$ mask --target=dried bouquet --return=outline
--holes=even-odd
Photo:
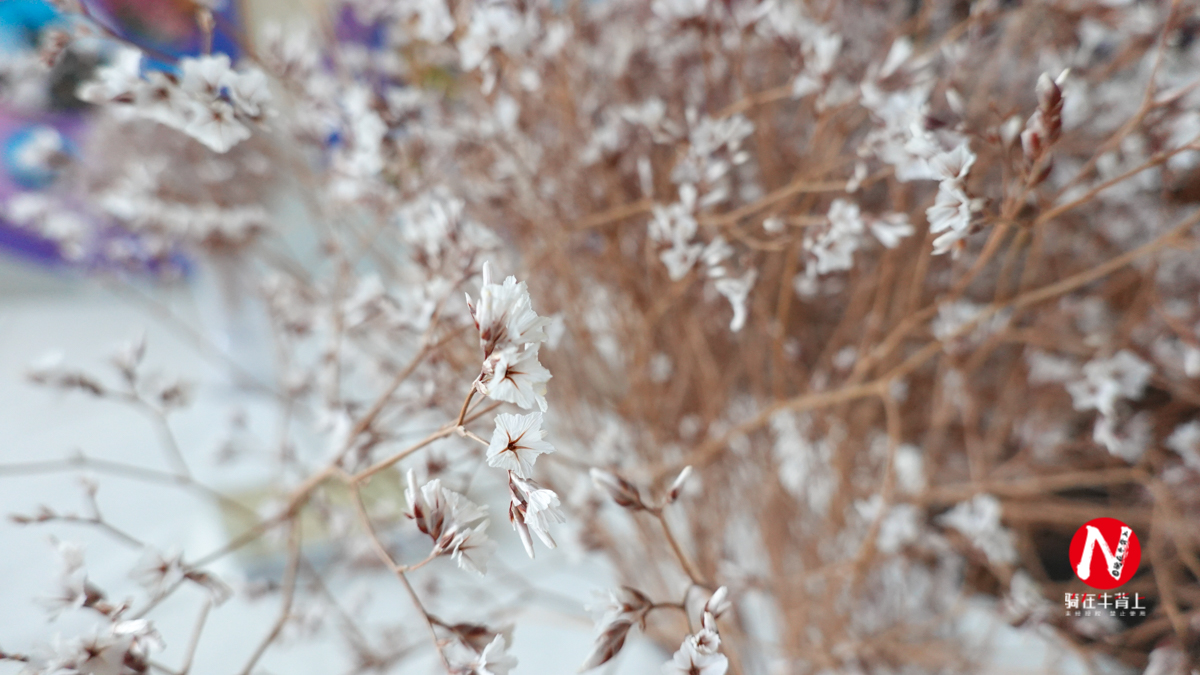
[[[1083,660],[1174,675],[1200,668],[1200,46],[1196,1],[844,0],[330,0],[310,23],[284,21],[237,33],[237,58],[213,48],[219,2],[172,2],[201,36],[198,52],[170,58],[114,27],[91,0],[77,0],[29,56],[3,56],[5,102],[34,106],[63,61],[93,63],[74,95],[91,106],[92,128],[72,151],[52,127],[20,159],[57,175],[52,185],[8,198],[5,217],[55,242],[61,254],[115,284],[149,268],[168,285],[187,275],[181,260],[211,265],[232,301],[256,306],[266,361],[225,344],[211,347],[241,389],[269,399],[282,420],[267,452],[281,489],[261,506],[204,483],[193,470],[213,458],[172,431],[172,413],[191,402],[188,384],[146,377],[139,340],[117,353],[107,374],[53,362],[32,367],[32,381],[141,409],[163,437],[163,460],[147,449],[146,466],[112,466],[89,457],[0,467],[2,473],[85,471],[88,513],[47,506],[14,517],[68,538],[71,524],[96,527],[146,554],[135,574],[146,592],[127,601],[109,595],[72,544],[60,543],[65,573],[51,609],[95,614],[98,630],[39,651],[0,654],[36,673],[188,673],[195,646],[229,594],[254,591],[215,564],[265,541],[283,554],[268,587],[280,609],[240,672],[251,673],[307,605],[337,617],[319,636],[347,646],[347,672],[422,672],[415,658],[451,674],[507,675],[520,605],[540,602],[537,589],[478,603],[470,621],[444,616],[477,575],[496,590],[497,544],[516,537],[529,556],[596,556],[611,563],[619,583],[599,606],[594,650],[577,655],[581,670],[610,667],[632,635],[661,645],[670,675],[965,672],[981,668],[982,651],[956,627],[972,598],[988,598],[996,618]],[[218,550],[157,551],[98,509],[107,473],[171,485],[242,516],[244,525]],[[1068,568],[1067,543],[1078,526],[1099,515],[1128,522],[1146,552],[1130,585],[1146,612],[1125,617],[1063,611],[1060,602],[1083,589]],[[372,566],[389,571],[412,605],[390,608],[397,631],[361,622],[332,588]],[[159,634],[154,608],[189,585],[207,590],[193,636]],[[191,645],[182,664],[156,660],[162,642]],[[309,544],[317,536],[330,546],[320,562]]]

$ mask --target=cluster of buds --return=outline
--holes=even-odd
[[[614,473],[596,468],[590,469],[590,475],[594,484],[609,495],[618,506],[635,511],[658,511],[661,507],[675,502],[681,494],[682,488],[693,472],[691,465],[684,467],[668,488],[660,505],[655,506],[643,500],[637,487],[629,481]]]
[[[510,522],[518,534],[526,551],[530,558],[534,557],[531,531],[550,549],[556,548],[556,543],[549,532],[549,521],[566,522],[560,508],[560,501],[556,493],[543,487],[533,480],[520,477],[513,471],[509,471],[510,504],[509,509]]]
[[[1061,86],[1070,71],[1063,71],[1056,80],[1044,73],[1040,76],[1036,86],[1038,108],[1029,119],[1021,136],[1022,147],[1030,174],[1030,184],[1035,185],[1045,180],[1053,165],[1052,157],[1048,154],[1049,148],[1061,137],[1063,99]]]
[[[475,504],[461,494],[443,487],[439,479],[434,479],[418,489],[414,472],[410,469],[407,476],[409,486],[405,492],[409,507],[405,515],[416,522],[418,529],[433,540],[433,548],[429,556],[450,555],[461,568],[481,574],[486,573],[486,562],[496,544],[485,535],[489,521],[485,508]]]
[[[592,652],[581,667],[580,672],[590,670],[606,663],[615,657],[623,647],[627,636],[633,626],[637,625],[644,630],[647,613],[655,606],[649,597],[634,588],[623,586],[609,592],[609,601],[603,617],[600,622],[601,627]]]
[[[720,640],[716,620],[731,607],[726,587],[720,587],[706,602],[702,610],[701,630],[685,638],[679,650],[675,652],[671,661],[664,665],[664,675],[725,675],[729,666],[728,658],[719,652]]]

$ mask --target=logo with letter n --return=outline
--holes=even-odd
[[[1141,556],[1140,543],[1132,528],[1120,520],[1109,518],[1095,518],[1079,528],[1072,539],[1069,553],[1071,564],[1078,578],[1095,589],[1112,589],[1127,583],[1137,571]]]

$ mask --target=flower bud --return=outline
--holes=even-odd
[[[1050,78],[1048,74],[1044,73],[1039,77],[1035,89],[1039,105],[1039,109],[1049,111],[1061,108],[1062,102],[1062,93],[1060,87]]]
[[[609,661],[619,653],[623,646],[627,635],[633,624],[629,621],[621,619],[609,624],[597,639],[593,651],[587,660],[581,667],[579,672],[583,672],[597,667]]]
[[[668,490],[666,503],[672,503],[677,499],[682,488],[693,472],[692,466],[688,465],[682,470],[673,482]]]
[[[723,586],[716,590],[704,606],[704,614],[711,614],[714,618],[718,618],[731,607],[731,603],[728,599],[728,591],[727,587]]]
[[[632,483],[612,473],[596,468],[591,468],[590,474],[594,484],[607,492],[610,496],[619,506],[636,510],[641,510],[645,508],[637,489]]]

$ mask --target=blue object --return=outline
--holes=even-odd
[[[37,47],[40,31],[46,26],[59,20],[60,16],[57,10],[49,3],[44,0],[0,0],[0,53],[11,53],[30,50]]]
[[[62,162],[58,160],[40,163],[38,155],[48,151],[63,159],[75,155],[75,149],[68,139],[51,126],[40,124],[30,124],[19,129],[8,136],[3,142],[2,161],[5,171],[15,184],[26,189],[41,189],[49,186],[59,175]],[[35,144],[45,144],[46,148],[38,149]]]

